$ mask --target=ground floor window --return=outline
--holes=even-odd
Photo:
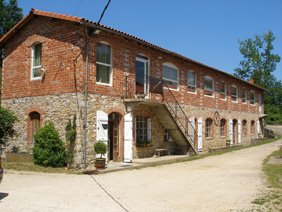
[[[164,133],[164,141],[166,142],[173,141],[173,140],[168,131],[169,130],[165,130]]]
[[[242,124],[242,128],[243,136],[247,136],[247,121],[245,120],[243,120]]]
[[[255,133],[255,121],[253,119],[251,122],[251,134],[254,135]]]
[[[212,128],[213,120],[211,118],[207,118],[205,124],[205,137],[208,138],[212,137]]]
[[[221,119],[220,122],[220,136],[226,136],[226,120],[225,119]]]
[[[136,116],[136,143],[139,144],[145,144],[148,140],[148,118],[144,116]]]

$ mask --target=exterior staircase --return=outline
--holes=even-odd
[[[188,120],[188,118],[167,84],[161,79],[151,78],[150,79],[150,93],[156,93],[160,94],[164,97],[162,102],[142,98],[132,99],[128,99],[124,101],[127,108],[132,108],[138,104],[143,104],[149,106],[150,108],[155,114],[162,125],[169,133],[173,140],[176,144],[176,154],[186,154],[193,155],[197,154],[195,146],[195,142],[194,135],[196,135],[195,130],[192,124]],[[166,87],[165,93],[163,87]]]

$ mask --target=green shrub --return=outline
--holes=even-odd
[[[67,156],[64,144],[62,140],[60,139],[58,131],[55,128],[53,122],[49,122],[44,125],[46,126],[39,129],[34,136],[35,143],[34,144],[33,151],[34,163],[40,165],[45,166],[58,167],[62,167],[66,165],[66,156]]]
[[[74,150],[75,146],[76,132],[76,117],[75,115],[72,122],[70,119],[65,129],[66,131],[65,138],[66,136],[67,146],[67,162],[68,166],[71,166],[73,164],[74,160]]]
[[[103,155],[106,153],[107,149],[107,145],[101,141],[99,141],[95,143],[94,146],[94,150],[96,154],[101,154],[100,158],[102,158],[102,154]]]
[[[5,144],[8,137],[12,137],[14,133],[15,132],[13,128],[13,124],[17,121],[17,119],[13,112],[9,111],[8,109],[2,108],[0,106],[0,145]]]

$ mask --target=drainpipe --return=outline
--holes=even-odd
[[[84,122],[83,126],[84,130],[84,134],[83,151],[83,158],[84,168],[86,168],[86,158],[87,140],[87,116],[88,94],[88,41],[89,37],[88,36],[88,31],[86,27],[85,30],[86,37],[85,50],[85,56],[86,54],[85,63],[85,67],[86,65],[85,72],[85,89],[84,87],[85,95],[85,103],[84,118]]]
[[[0,107],[1,109],[2,95],[2,70],[4,57],[3,52],[3,50],[0,46]]]

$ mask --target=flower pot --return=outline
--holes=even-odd
[[[105,167],[106,159],[104,158],[96,158],[95,165],[95,166],[98,170],[99,168],[104,169]]]

